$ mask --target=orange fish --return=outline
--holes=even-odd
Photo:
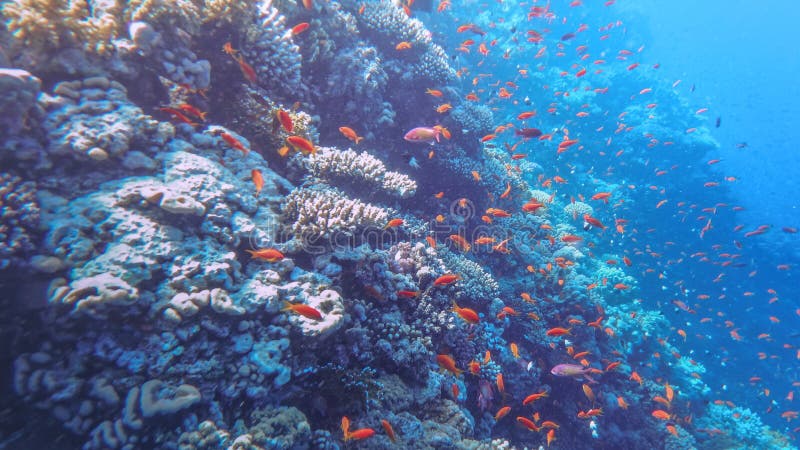
[[[548,448],[554,439],[555,441],[555,429],[550,429],[547,434],[546,436],[547,442]]]
[[[440,354],[435,357],[440,367],[452,373],[457,377],[460,376],[463,371],[457,368],[454,359],[449,355],[444,354]]]
[[[205,118],[207,114],[207,112],[200,111],[199,109],[190,104],[186,103],[182,103],[177,107],[181,110],[189,114],[200,119],[201,121],[205,122]]]
[[[345,439],[346,440],[349,434],[350,422],[349,418],[347,416],[343,416],[341,422],[341,429],[343,432],[343,439]]]
[[[241,71],[243,75],[250,83],[255,84],[257,81],[257,76],[256,72],[251,65],[250,65],[245,61],[243,56],[239,55],[238,57],[234,57],[239,65]]]
[[[284,308],[280,311],[290,311],[316,321],[322,320],[322,316],[321,312],[314,308],[310,306],[305,304],[299,303],[294,304],[284,300]]]
[[[494,417],[495,421],[499,421],[500,419],[504,417],[510,412],[511,408],[510,406],[504,406],[498,410]]]
[[[428,88],[425,92],[426,93],[432,96],[437,97],[441,97],[443,96],[443,92],[442,91]]]
[[[555,327],[550,329],[546,331],[546,335],[548,336],[555,337],[566,335],[570,335],[570,329],[558,327]]]
[[[548,397],[548,392],[546,391],[540,391],[540,392],[532,394],[526,397],[523,401],[523,405],[526,405],[533,402],[543,398]]]
[[[356,132],[351,128],[350,127],[342,126],[343,127],[339,127],[339,131],[347,138],[354,142],[357,145],[362,139],[363,141],[363,137],[358,136]]]
[[[670,420],[671,417],[669,413],[665,411],[661,410],[655,410],[652,412],[652,416],[660,420]]]
[[[462,319],[471,324],[475,324],[479,323],[480,319],[478,314],[473,310],[469,308],[462,308],[457,305],[454,299],[453,304],[453,312],[457,313]]]
[[[457,274],[444,274],[435,280],[433,286],[446,286],[452,284],[461,279],[461,276]]]
[[[461,250],[466,252],[470,251],[471,247],[471,246],[462,236],[455,234],[449,236],[449,237],[454,244]]]
[[[387,435],[390,439],[392,442],[396,442],[396,436],[392,426],[391,425],[387,420],[383,419],[381,421],[381,425],[382,425]]]
[[[518,422],[530,430],[538,432],[541,429],[534,422],[527,418],[522,416],[518,416],[516,419]]]
[[[312,143],[306,139],[299,136],[292,135],[286,138],[287,142],[295,148],[299,150],[305,154],[312,154],[316,153],[316,149]]]
[[[185,123],[193,127],[199,125],[193,121],[179,110],[174,108],[168,107],[160,107],[159,110],[166,113],[170,114],[173,118],[183,123]]]
[[[436,243],[435,238],[434,238],[431,236],[427,236],[426,239],[426,241],[430,247],[435,248],[436,248]]]
[[[282,260],[284,256],[281,252],[276,249],[272,248],[262,248],[264,249],[250,250],[245,250],[250,253],[252,258],[257,259],[261,259],[266,261],[272,263]]]
[[[362,428],[364,429],[359,429],[352,432],[347,435],[345,441],[352,440],[361,440],[369,438],[375,435],[377,433],[371,428]],[[306,1],[308,0],[303,0]]]
[[[452,105],[448,103],[444,103],[446,104],[438,105],[436,109],[437,113],[444,113],[452,109]]]
[[[308,29],[310,25],[306,22],[301,22],[303,23],[298,24],[291,28],[291,33],[295,36],[300,34]]]
[[[278,120],[286,132],[291,133],[293,130],[293,122],[291,118],[287,112],[279,108],[276,113]]]
[[[255,186],[256,192],[256,197],[258,197],[263,188],[264,182],[263,176],[260,170],[256,169],[252,169],[251,174],[252,180]]]
[[[618,406],[622,409],[627,409],[629,405],[627,403],[623,397],[622,396],[618,396],[617,399]]]
[[[582,384],[582,388],[585,395],[590,402],[594,403],[596,398],[594,393],[590,386],[586,384]]]
[[[517,359],[519,358],[519,350],[517,344],[512,342],[511,344],[510,342],[510,350],[514,358]]]
[[[420,291],[400,290],[396,293],[398,297],[405,298],[412,298],[417,297],[420,293]]]
[[[496,377],[496,383],[498,390],[500,393],[504,393],[504,378],[501,372]]]
[[[401,41],[403,42],[398,43],[395,48],[399,51],[411,49],[411,47],[412,47],[410,43],[405,41]]]
[[[382,228],[385,229],[397,227],[403,225],[404,222],[402,218],[396,218],[389,220],[385,226]]]
[[[226,132],[221,132],[220,137],[231,147],[242,152],[246,156],[248,155],[250,150],[245,147],[238,139]]]

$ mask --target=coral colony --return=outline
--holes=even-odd
[[[539,118],[550,106],[540,88],[527,94],[464,65],[464,59],[489,54],[489,18],[460,32],[478,42],[453,50],[441,24],[431,33],[417,15],[452,26],[450,1],[437,2],[429,13],[394,1],[100,1],[16,0],[1,5],[7,28],[0,35],[0,159],[0,264],[7,320],[11,379],[2,406],[12,410],[0,438],[14,448],[143,449],[534,448],[725,448],[730,441],[756,448],[789,448],[787,441],[745,408],[705,402],[704,364],[676,354],[675,341],[657,342],[672,326],[657,308],[634,301],[641,280],[635,256],[623,256],[625,217],[613,215],[612,205],[625,199],[624,181],[604,177],[577,199],[557,194],[557,188],[587,175],[554,175],[555,154],[576,152],[584,125],[564,126],[555,115]],[[714,140],[676,105],[648,124],[653,136],[680,135],[674,147],[701,154]],[[624,111],[630,127],[645,122],[649,108],[581,89],[559,104]],[[573,81],[553,61],[519,82],[565,92]],[[618,137],[631,154],[655,139],[634,133]],[[599,76],[608,84],[630,71],[622,64]],[[649,364],[643,355],[656,351],[664,358]],[[694,134],[671,132],[696,125]]]

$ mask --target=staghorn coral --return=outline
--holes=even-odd
[[[371,187],[378,187],[389,194],[404,198],[413,197],[417,187],[416,182],[403,174],[386,170],[384,164],[379,160],[365,151],[357,153],[351,149],[342,151],[335,148],[323,147],[317,147],[317,153],[301,160],[312,176],[326,180],[335,179],[343,179],[355,181],[359,184],[365,184]]]
[[[323,186],[314,186],[294,189],[285,199],[283,210],[289,229],[298,239],[305,240],[320,238],[328,239],[333,238],[335,234],[342,233],[346,235],[352,235],[359,229],[367,227],[381,227],[385,225],[389,216],[387,211],[379,207],[346,197],[342,192],[334,188]]]
[[[13,265],[17,265],[22,262],[21,258],[32,251],[34,247],[33,237],[39,224],[40,219],[38,202],[36,196],[36,185],[32,182],[24,182],[18,177],[5,172],[0,172],[0,270],[6,269]]]

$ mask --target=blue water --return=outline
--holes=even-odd
[[[184,83],[155,41],[154,51],[96,58],[80,44],[65,52],[3,32],[1,61],[42,79],[40,103],[3,134],[3,184],[7,173],[37,183],[46,220],[28,229],[32,241],[23,249],[1,247],[4,329],[0,448],[101,448],[116,439],[134,448],[178,448],[213,420],[218,449],[249,433],[261,448],[474,448],[470,438],[492,449],[503,439],[518,448],[796,448],[800,397],[799,186],[800,55],[795,34],[800,8],[792,2],[694,2],[687,0],[469,1],[410,6],[458,76],[447,83],[413,71],[425,38],[402,50],[396,37],[366,20],[376,3],[343,1],[341,7],[330,2],[276,2],[286,21],[269,21],[258,46],[239,12],[178,32],[151,15],[177,59],[209,63],[208,89]],[[91,121],[107,104],[61,114],[64,83],[100,73],[126,86],[112,121]],[[175,134],[166,138],[147,126],[133,140],[137,158],[88,159],[70,152],[76,136],[92,140],[109,129],[144,123],[152,117]],[[77,306],[47,299],[63,284],[78,283],[110,267],[141,294],[133,302],[97,300]],[[300,230],[308,231],[328,210],[309,185],[337,200],[347,197],[387,208],[379,222],[348,209],[336,223],[363,221],[349,229],[303,242]],[[166,183],[198,194],[200,212],[176,217],[156,209],[164,194],[138,197],[139,183]],[[349,147],[369,153],[313,179],[311,157],[286,145],[293,133],[337,156]],[[381,192],[381,182],[355,166],[373,158],[417,182],[411,197]],[[207,121],[189,124],[169,109],[185,101],[208,113]],[[195,400],[149,414],[146,402],[184,396]],[[77,103],[90,103],[110,89],[78,85]],[[324,338],[308,330],[318,324],[315,314],[338,323]],[[258,260],[246,251],[273,246],[286,255]],[[308,311],[285,305],[317,301],[324,295],[338,300]],[[15,199],[3,193],[4,220],[16,221]],[[594,208],[589,218],[561,211],[581,202]],[[81,299],[104,288],[96,281],[70,294]],[[46,271],[34,255],[70,261]],[[343,415],[364,432],[363,436],[341,431]],[[291,116],[295,131],[273,119],[278,109]],[[399,34],[412,26],[391,6]],[[119,183],[132,183],[113,202],[105,198]],[[391,442],[381,420],[392,422],[400,440]],[[285,30],[303,21],[311,25],[290,38]],[[433,281],[447,273],[462,275],[451,285]],[[435,137],[408,139],[417,126]],[[254,180],[256,169],[267,179],[264,193]],[[534,198],[545,214],[525,212]],[[443,355],[452,355],[456,369],[444,368]],[[571,377],[562,364],[582,364]],[[346,136],[344,125],[365,139]],[[494,420],[505,405],[511,412]]]

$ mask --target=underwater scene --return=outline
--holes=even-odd
[[[229,449],[796,449],[800,429],[799,172],[800,60],[795,35],[800,9],[794,2],[603,0],[0,0],[0,363],[0,449]]]

